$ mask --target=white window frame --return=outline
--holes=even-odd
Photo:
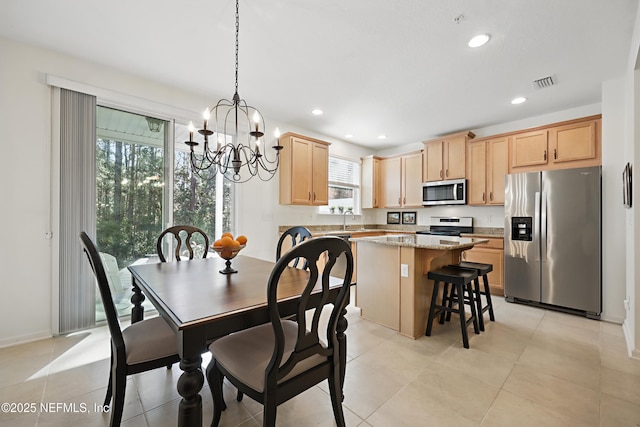
[[[329,168],[331,164],[331,159],[335,159],[352,163],[356,171],[354,174],[354,179],[358,181],[350,183],[346,182],[328,180],[329,187],[333,186],[349,188],[354,190],[354,193],[352,210],[355,215],[362,215],[361,202],[361,165],[359,160],[354,160],[349,158],[331,155],[329,157]],[[331,204],[331,198],[328,206],[321,206],[317,209],[319,214],[336,215],[340,214],[336,207],[336,211],[332,214],[330,210]],[[331,177],[331,173],[330,170],[328,176]]]

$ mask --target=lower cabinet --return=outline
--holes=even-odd
[[[504,296],[504,240],[500,238],[488,238],[489,242],[485,244],[477,244],[471,249],[467,250],[462,253],[463,260],[488,264],[493,264],[493,271],[488,274],[488,278],[492,295]]]

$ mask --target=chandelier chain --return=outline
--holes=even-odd
[[[239,55],[238,56],[239,48],[239,0],[236,0],[236,13],[235,17],[236,21],[235,46],[235,92],[238,93],[238,79],[239,59],[238,61]]]

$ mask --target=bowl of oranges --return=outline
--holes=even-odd
[[[224,270],[220,270],[220,273],[227,274],[235,273],[238,271],[231,268],[231,260],[236,257],[241,250],[246,246],[247,240],[245,236],[241,235],[234,238],[233,233],[227,232],[222,234],[221,238],[217,240],[213,243],[212,248],[222,258],[226,260],[226,267]]]

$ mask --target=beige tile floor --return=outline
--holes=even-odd
[[[485,333],[470,336],[470,349],[462,348],[458,322],[435,327],[433,336],[414,340],[403,337],[388,329],[361,319],[355,309],[349,311],[348,358],[344,407],[347,426],[519,426],[640,426],[640,361],[627,358],[621,326],[542,309],[512,304],[496,298],[495,305],[497,321],[488,324]],[[102,404],[108,373],[109,337],[105,326],[87,331],[0,350],[0,402],[35,405],[37,411],[25,413],[0,413],[0,426],[108,426],[109,415],[100,413],[94,405]],[[123,426],[176,426],[178,402],[176,383],[181,371],[175,365],[172,370],[161,369],[133,376],[128,381]],[[324,382],[279,407],[278,426],[334,426],[327,386]],[[234,401],[235,390],[229,386],[225,388],[228,409],[223,413],[221,426],[261,426],[261,406],[247,398],[241,403]],[[211,421],[212,401],[206,384],[202,394],[205,425]],[[41,402],[50,404],[51,412],[39,411]],[[77,410],[69,413],[59,402]],[[205,356],[203,366],[210,360]]]

